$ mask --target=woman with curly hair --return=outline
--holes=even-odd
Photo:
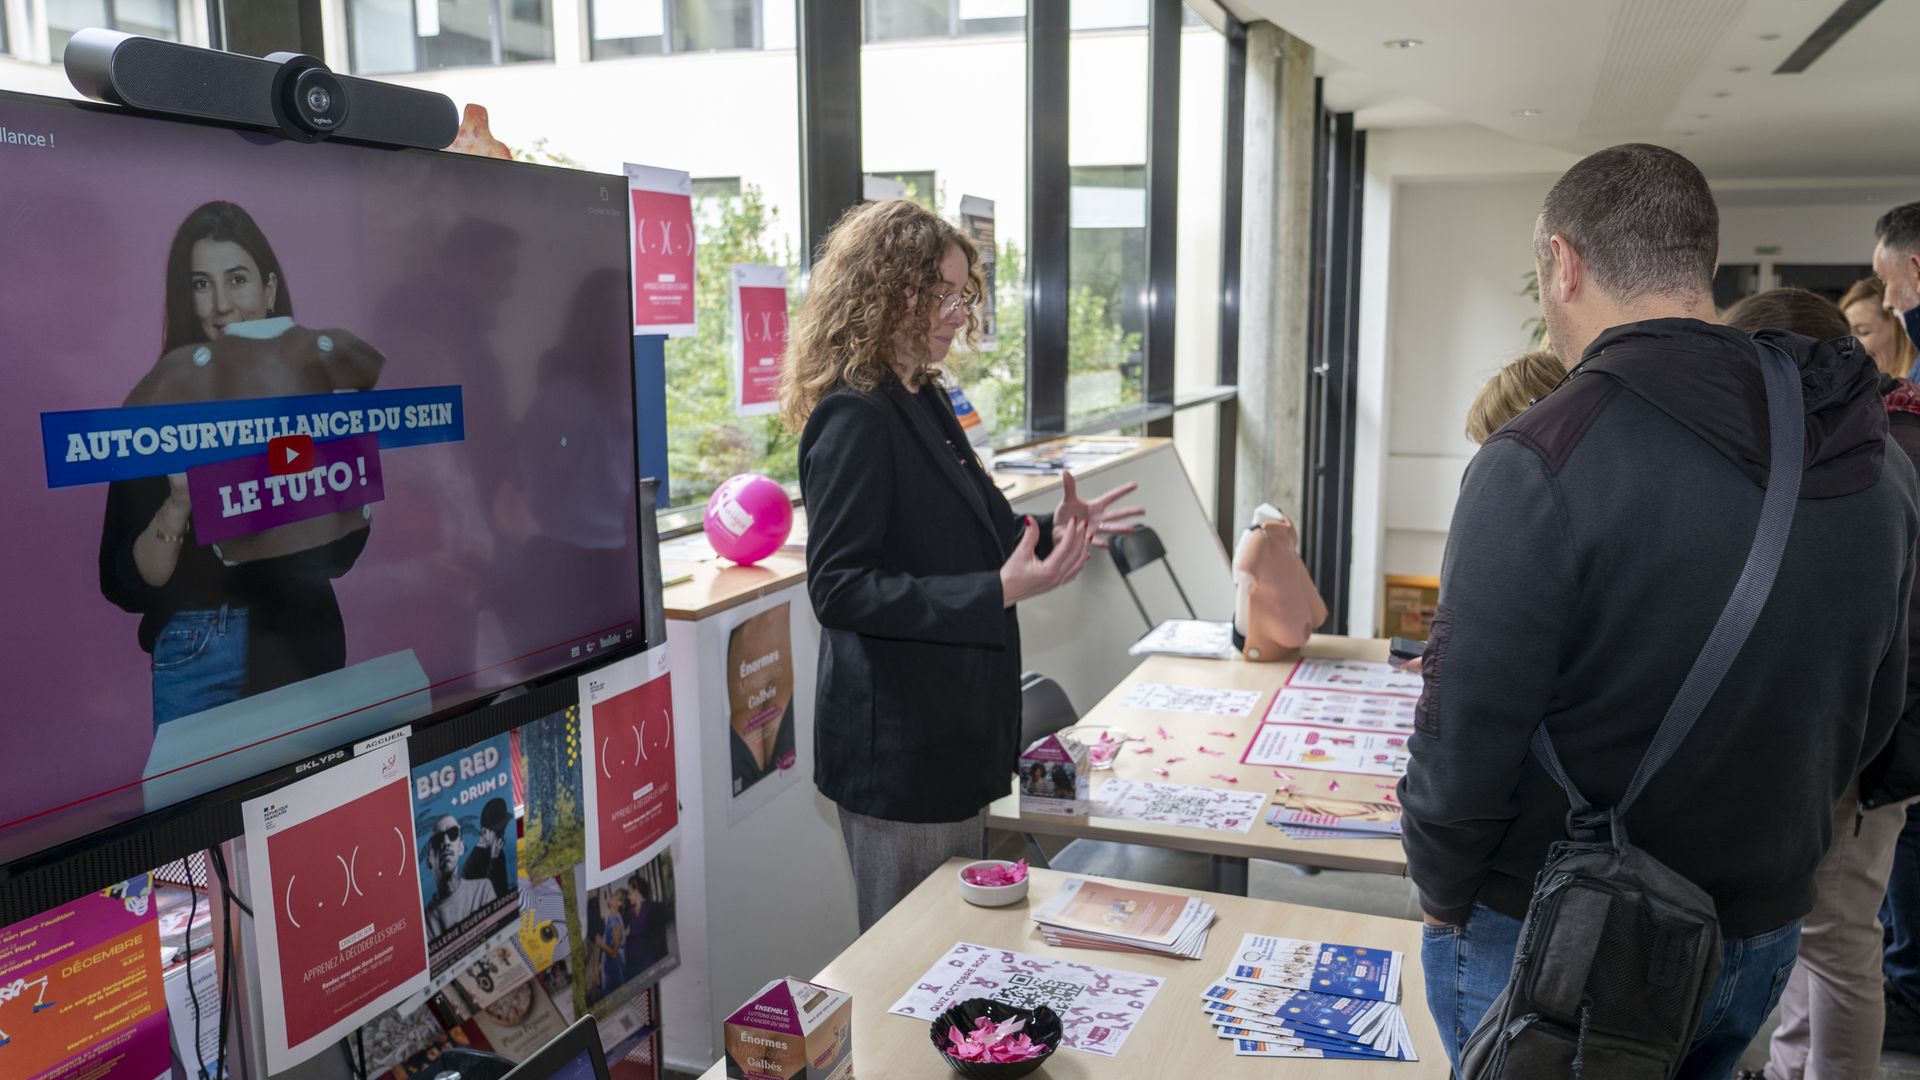
[[[1124,485],[1091,502],[1078,499],[1071,476],[1063,479],[1063,501],[1052,516],[1018,518],[973,453],[952,411],[938,366],[958,338],[975,339],[983,280],[977,250],[955,227],[913,202],[896,200],[855,207],[831,230],[811,271],[808,294],[794,322],[782,374],[781,405],[785,423],[800,433],[799,474],[808,512],[808,590],[822,630],[815,717],[815,783],[837,805],[854,875],[863,932],[947,858],[983,854],[985,805],[1006,794],[1019,753],[1021,661],[1016,604],[1073,581],[1100,536],[1124,531],[1138,508],[1111,509],[1134,485]]]

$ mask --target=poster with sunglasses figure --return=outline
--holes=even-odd
[[[443,969],[470,944],[486,934],[502,920],[517,916],[516,830],[514,820],[510,738],[503,734],[413,768],[411,773],[416,845],[427,932],[435,969]]]
[[[738,263],[731,268],[730,285],[732,320],[735,413],[742,416],[770,414],[779,409],[778,389],[782,361],[788,338],[788,302],[786,269],[778,266]]]
[[[979,349],[989,350],[996,346],[996,286],[995,205],[993,200],[963,194],[959,205],[961,228],[977,248],[985,286],[978,308],[980,330]]]

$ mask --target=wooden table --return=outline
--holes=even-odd
[[[1203,958],[1198,961],[1048,946],[1030,919],[1068,875],[1034,869],[1027,902],[1000,909],[977,908],[962,900],[954,876],[964,860],[954,860],[938,871],[814,978],[819,984],[850,992],[853,998],[853,1055],[855,1076],[891,1080],[952,1076],[930,1045],[925,1021],[890,1015],[886,1010],[955,943],[968,942],[1158,976],[1166,980],[1117,1056],[1109,1058],[1062,1049],[1036,1075],[1054,1080],[1121,1080],[1201,1077],[1218,1078],[1328,1077],[1343,1080],[1408,1080],[1449,1075],[1448,1064],[1426,1005],[1420,955],[1421,923],[1215,894],[1202,894],[1218,911]],[[1202,990],[1223,973],[1243,934],[1248,932],[1396,949],[1405,955],[1401,1002],[1419,1062],[1292,1060],[1233,1056],[1230,1041],[1219,1038],[1200,1007]],[[724,1060],[710,1068],[702,1080],[725,1077]],[[768,979],[791,973],[763,972]]]
[[[1263,663],[1151,656],[1082,718],[1082,725],[1102,725],[1144,741],[1153,753],[1120,752],[1112,769],[1094,773],[1094,790],[1111,777],[1271,793],[1284,783],[1271,768],[1239,764],[1269,705],[1296,665],[1292,660]],[[1296,840],[1262,820],[1245,833],[1196,829],[1097,816],[1073,817],[1021,813],[1017,792],[990,804],[985,822],[989,828],[1034,834],[1134,843],[1214,855],[1216,889],[1245,895],[1245,859],[1255,858],[1323,868],[1406,875],[1404,848],[1396,839]],[[1259,690],[1262,696],[1248,717],[1237,719],[1128,708],[1119,704],[1131,685],[1145,683]],[[1295,769],[1284,770],[1300,792],[1326,792],[1329,782],[1338,781],[1340,797],[1374,799],[1385,793],[1393,778]],[[1388,642],[1316,634],[1302,651],[1308,657],[1385,661]],[[1224,758],[1198,752],[1201,746],[1228,752]],[[1232,786],[1214,778],[1214,774],[1238,778]],[[1171,741],[1157,738],[1158,727],[1175,736]],[[1233,731],[1233,738],[1212,736],[1211,731]],[[1165,768],[1169,775],[1161,778],[1153,769]],[[1168,766],[1168,756],[1186,759]]]

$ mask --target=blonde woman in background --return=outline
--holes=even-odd
[[[1911,378],[1916,357],[1916,345],[1907,335],[1900,319],[1884,307],[1884,286],[1877,277],[1868,277],[1855,283],[1842,298],[1839,305],[1852,333],[1884,373],[1901,378]]]
[[[1534,403],[1554,390],[1566,376],[1566,369],[1551,352],[1533,351],[1521,355],[1501,368],[1479,391],[1467,412],[1466,435],[1477,444],[1484,443],[1490,436]]]

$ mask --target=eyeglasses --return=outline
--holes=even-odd
[[[934,294],[937,312],[942,316],[949,315],[964,308],[970,309],[979,301],[964,290],[960,292],[943,292]]]
[[[459,841],[461,837],[461,828],[456,824],[445,829],[437,831],[432,835],[431,842],[436,845],[444,845]]]

